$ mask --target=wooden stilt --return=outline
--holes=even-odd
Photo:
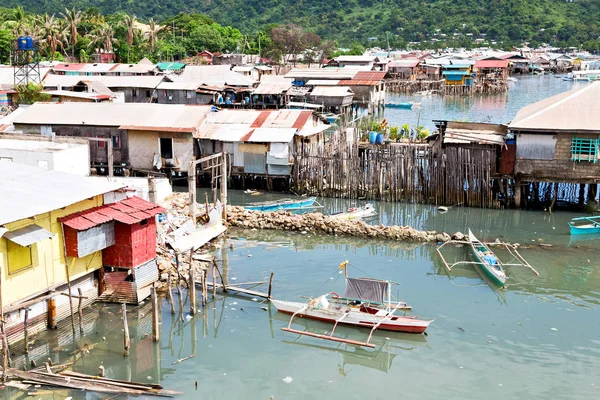
[[[188,285],[190,297],[190,315],[195,315],[197,310],[196,309],[197,301],[196,296],[196,292],[195,277],[194,268],[190,266],[189,275]]]
[[[124,356],[128,356],[129,355],[130,343],[130,338],[128,325],[127,316],[126,306],[124,302],[122,305],[122,314],[124,330]]]
[[[78,292],[79,296],[78,301],[78,307],[79,327],[80,332],[83,336],[84,331],[83,324],[83,314],[82,310],[83,304],[83,298],[82,289],[78,287]]]
[[[180,269],[179,256],[180,255],[176,254],[176,267],[178,278],[177,284],[176,286],[178,294],[179,306],[179,315],[181,319],[182,321],[183,319],[183,298],[180,284],[181,282],[181,276]]]
[[[212,292],[213,298],[213,300],[216,296],[216,276],[215,265],[213,262],[212,267],[212,274],[211,272],[212,277],[213,293]]]
[[[172,291],[172,280],[171,275],[172,274],[168,273],[167,284],[167,298],[170,304],[171,310],[171,314],[175,314],[175,308],[173,296]]]
[[[29,341],[28,338],[28,325],[29,309],[25,307],[24,314],[24,354],[28,354]]]
[[[157,342],[160,341],[159,311],[160,311],[158,304],[158,300],[155,287],[150,288],[151,292],[152,312],[152,333],[153,341]]]

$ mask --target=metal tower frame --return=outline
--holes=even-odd
[[[18,40],[15,40],[13,44],[13,55],[14,79],[14,83],[15,87],[19,85],[28,85],[30,82],[38,85],[41,84],[41,77],[37,52],[37,48],[35,47],[31,50],[24,50],[19,48],[18,44]]]

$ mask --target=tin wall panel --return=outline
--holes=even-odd
[[[82,231],[78,231],[78,244],[77,248],[78,252],[78,257],[80,258],[98,251],[102,250],[115,244],[115,239],[114,222],[110,222]]]
[[[244,172],[254,174],[266,174],[266,154],[243,153],[244,155]]]

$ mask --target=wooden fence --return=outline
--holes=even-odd
[[[468,206],[498,209],[499,205],[494,196],[492,176],[496,168],[496,149],[486,148],[449,147],[443,150],[420,144],[361,145],[338,142],[324,147],[305,145],[297,152],[293,174],[293,184],[297,192],[321,196],[380,200],[394,202],[402,201],[427,204],[446,205],[460,204]]]

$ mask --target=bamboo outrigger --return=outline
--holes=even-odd
[[[436,249],[448,273],[451,273],[453,268],[457,265],[477,265],[482,266],[487,273],[488,267],[492,268],[495,266],[489,266],[483,263],[486,261],[482,259],[480,250],[485,249],[492,254],[495,259],[497,264],[496,268],[502,268],[502,266],[522,266],[531,270],[536,276],[540,276],[539,272],[532,267],[518,251],[515,245],[502,242],[482,242],[476,239],[473,234],[469,231],[470,235],[469,236],[470,240],[451,240],[444,243]],[[478,261],[460,261],[449,264],[446,260],[441,251],[442,248],[449,244],[464,244],[472,246],[473,250]],[[500,246],[505,248],[510,253],[513,258],[510,262],[503,262],[488,248],[491,246]],[[500,279],[492,279],[503,287],[504,285],[504,281],[508,278]],[[476,248],[478,245],[481,249]]]

